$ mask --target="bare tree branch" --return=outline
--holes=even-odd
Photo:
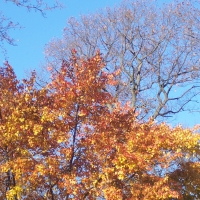
[[[199,47],[200,43],[200,24],[199,26],[200,13],[199,8],[195,6],[194,1],[180,2],[170,4],[166,4],[159,8],[153,2],[146,1],[124,1],[119,7],[109,8],[90,16],[82,16],[80,20],[70,19],[67,26],[64,31],[64,35],[63,39],[53,41],[46,47],[46,54],[47,62],[56,67],[60,59],[69,57],[71,49],[75,48],[81,56],[89,57],[93,55],[98,48],[103,53],[106,64],[106,70],[113,71],[117,69],[121,69],[121,74],[116,79],[120,82],[115,88],[111,87],[106,88],[117,98],[123,103],[130,101],[136,112],[140,113],[138,117],[141,119],[156,118],[168,116],[168,113],[177,113],[183,110],[187,110],[191,111],[193,105],[192,101],[199,95],[200,59],[199,57],[200,53]]]

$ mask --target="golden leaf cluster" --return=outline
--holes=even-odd
[[[51,71],[53,79],[46,87],[38,89],[35,86],[35,75],[22,83],[18,81],[11,66],[8,65],[1,69],[0,80],[0,199],[18,199],[29,200],[34,199],[88,199],[126,200],[185,199],[200,199],[200,168],[199,157],[200,153],[199,144],[200,136],[196,130],[184,129],[180,126],[173,128],[164,123],[158,124],[150,120],[146,122],[138,121],[134,109],[127,105],[122,104],[112,97],[112,93],[108,92],[106,87],[115,83],[111,80],[121,72],[107,73],[103,72],[104,65],[98,51],[96,56],[87,60],[79,59],[74,52],[70,62],[63,61],[61,68],[58,73]],[[115,105],[111,111],[108,105]]]

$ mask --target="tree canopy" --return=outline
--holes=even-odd
[[[110,200],[117,199],[199,199],[200,172],[199,153],[199,142],[200,136],[195,129],[184,129],[180,126],[173,128],[164,123],[157,124],[151,120],[145,122],[137,119],[137,114],[130,104],[123,104],[104,88],[108,86],[113,87],[116,83],[115,76],[120,72],[116,71],[111,73],[104,70],[105,65],[98,51],[94,57],[81,60],[73,49],[71,57],[68,61],[63,60],[60,70],[56,72],[50,67],[51,82],[41,89],[35,86],[36,75],[34,71],[30,79],[24,79],[22,83],[18,81],[11,66],[7,63],[1,68],[0,79],[0,117],[0,192],[1,199],[15,200],[24,199],[61,199],[106,199]],[[110,110],[108,104],[115,104],[114,108]]]
[[[194,111],[199,109],[197,99],[200,93],[199,66],[199,13],[198,1],[179,1],[161,6],[152,1],[133,1],[123,1],[118,7],[98,12],[90,16],[83,16],[78,20],[72,17],[64,31],[64,37],[48,44],[46,48],[47,68],[50,77],[48,81],[39,82],[41,75],[33,71],[28,79],[18,80],[11,65],[7,61],[0,69],[0,200],[63,200],[75,199],[95,200],[162,200],[189,199],[196,200],[200,199],[200,142],[199,124],[192,128],[184,128],[180,126],[171,126],[165,123],[165,118],[185,110]],[[14,5],[34,9],[42,13],[50,7],[43,1],[18,1],[10,0]],[[0,41],[6,41],[13,44],[8,32],[9,28],[14,27],[10,21],[6,26],[6,19],[0,15]]]

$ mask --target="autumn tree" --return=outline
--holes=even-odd
[[[84,137],[85,131],[92,121],[90,118],[98,117],[103,111],[106,103],[110,102],[112,98],[108,93],[102,92],[102,88],[105,88],[106,81],[111,81],[112,76],[110,73],[110,78],[105,74],[100,75],[100,71],[103,65],[99,55],[87,61],[76,61],[75,57],[72,58],[71,63],[68,64],[64,62],[59,76],[55,76],[52,72],[52,83],[41,89],[34,88],[35,76],[34,72],[30,80],[25,80],[20,85],[11,67],[7,62],[5,68],[0,69],[2,70],[0,82],[1,90],[0,96],[1,98],[1,121],[0,125],[1,135],[1,164],[0,168],[2,177],[1,183],[2,183],[1,197],[9,199],[42,199],[69,199],[74,187],[80,188],[76,182],[79,170],[81,170],[80,166],[85,164],[79,162],[79,153],[82,158],[82,150],[85,148],[78,145],[82,137]],[[75,186],[65,187],[64,180],[77,184]],[[85,99],[84,95],[89,97]]]
[[[135,108],[135,112],[139,112],[138,118],[147,120],[150,117],[161,120],[165,117],[170,117],[182,111],[199,111],[197,100],[199,96],[199,76],[199,43],[200,39],[199,34],[199,20],[200,14],[198,1],[176,1],[170,4],[159,5],[156,1],[139,1],[131,0],[122,2],[120,5],[114,8],[108,8],[90,15],[83,15],[78,19],[72,17],[68,22],[64,30],[64,35],[62,39],[56,39],[49,43],[46,48],[46,55],[49,65],[53,66],[57,69],[61,61],[68,58],[72,48],[77,49],[80,57],[92,57],[99,48],[101,50],[107,71],[112,72],[118,69],[122,72],[114,78],[119,82],[112,91],[108,88],[120,102],[125,103],[130,101],[133,108]]]
[[[86,59],[79,57],[74,49],[69,60],[63,60],[60,69],[56,72],[53,68],[49,68],[52,80],[44,88],[37,87],[35,71],[29,79],[24,79],[22,83],[18,81],[11,66],[7,63],[1,68],[0,79],[0,183],[0,198],[8,200],[33,199],[60,200],[66,199],[105,199],[110,200],[117,199],[121,200],[136,199],[199,199],[200,172],[199,155],[199,135],[196,128],[192,129],[184,129],[180,126],[173,128],[164,123],[156,124],[151,120],[147,122],[137,119],[137,114],[129,103],[124,104],[117,100],[113,94],[104,89],[113,87],[118,83],[115,79],[119,72],[106,72],[103,60],[99,51],[94,57]],[[108,108],[108,104],[115,105],[113,109]]]

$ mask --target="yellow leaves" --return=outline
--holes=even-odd
[[[38,135],[43,129],[43,126],[41,125],[35,124],[33,128],[33,131],[34,135]]]
[[[124,176],[124,171],[122,170],[119,170],[117,173],[119,181],[120,180],[124,179],[125,175]]]
[[[15,179],[16,185],[11,184],[6,197],[11,200],[16,197],[23,199],[19,194],[31,195],[40,191],[43,198],[48,198],[50,185],[56,185],[52,189],[53,193],[57,195],[62,199],[68,195],[75,199],[98,199],[100,196],[108,200],[121,199],[158,199],[177,198],[180,192],[180,179],[195,184],[194,189],[200,184],[196,177],[199,173],[200,169],[199,163],[195,161],[200,152],[199,147],[200,136],[192,131],[181,127],[172,128],[165,124],[156,124],[152,121],[146,122],[138,122],[133,109],[129,104],[123,105],[119,102],[113,100],[110,94],[104,91],[106,85],[110,83],[116,85],[115,76],[120,74],[120,70],[111,74],[101,72],[100,55],[92,59],[79,61],[62,67],[61,73],[54,74],[52,83],[48,85],[49,94],[45,88],[32,94],[30,83],[24,87],[28,89],[16,97],[15,94],[9,93],[12,97],[12,104],[6,104],[7,98],[0,102],[2,108],[6,107],[0,129],[0,137],[1,147],[0,156],[2,157],[1,174],[4,179],[1,183],[5,183],[8,170]],[[192,160],[196,163],[187,167]],[[187,174],[187,179],[181,174]],[[107,105],[112,105],[110,110]],[[24,189],[23,193],[20,187]]]
[[[22,187],[18,186],[16,186],[14,187],[7,192],[6,197],[8,200],[15,200],[16,198],[19,199],[21,198],[21,194],[23,190]]]
[[[37,173],[38,171],[40,175],[44,175],[46,173],[46,169],[44,165],[42,164],[38,164],[37,166],[36,164]]]
[[[103,189],[104,197],[105,195],[106,200],[113,200],[115,199],[120,200],[124,199],[122,197],[122,193],[120,189],[115,188],[114,186],[109,186],[111,187],[105,187],[107,188]]]
[[[30,95],[29,94],[25,94],[25,101],[28,102],[30,98]]]
[[[67,137],[63,135],[64,136],[61,135],[57,137],[57,142],[60,143],[64,142],[69,138]]]
[[[95,154],[97,153],[100,160],[102,159],[101,169],[104,176],[101,188],[105,188],[104,193],[107,199],[111,198],[107,193],[107,189],[112,190],[116,190],[114,184],[110,189],[110,184],[116,182],[116,180],[120,181],[127,180],[135,174],[146,174],[146,178],[138,178],[138,183],[144,192],[144,199],[165,199],[169,197],[174,198],[179,198],[179,191],[172,190],[170,184],[175,184],[171,181],[171,177],[166,175],[171,171],[172,162],[175,166],[182,158],[186,163],[194,155],[195,149],[198,144],[199,135],[196,135],[189,130],[185,130],[179,127],[174,129],[165,124],[158,125],[151,122],[140,125],[136,123],[128,124],[129,130],[124,126],[123,117],[120,118],[122,122],[118,123],[113,123],[113,121],[117,119],[113,116],[109,118],[100,118],[106,121],[104,131],[99,134],[101,138],[100,142],[93,142],[92,145],[94,145],[96,149]],[[111,152],[108,152],[109,156],[106,162],[103,161],[107,146],[114,149],[112,157]],[[133,189],[134,200],[138,198]],[[158,173],[162,173],[162,178],[159,177]],[[112,123],[113,128],[110,129]],[[131,187],[135,187],[134,183]],[[119,195],[117,199],[121,198]],[[119,113],[115,112],[118,116]],[[98,150],[102,147],[102,150]]]
[[[23,118],[19,118],[19,119],[20,122],[24,122],[26,120]]]
[[[18,130],[16,133],[15,131],[15,136],[19,136],[19,132],[20,133]]]
[[[181,149],[179,147],[176,151],[176,153],[180,153],[181,151]]]
[[[82,111],[78,113],[79,114],[77,115],[81,117],[86,115],[86,112]]]
[[[41,122],[47,121],[45,120],[49,118],[50,117],[48,117],[50,113],[49,114],[49,110],[48,107],[44,106],[46,107],[43,107],[43,112],[41,118]]]
[[[10,166],[8,162],[0,166],[0,171],[4,173],[8,172],[10,170]]]

